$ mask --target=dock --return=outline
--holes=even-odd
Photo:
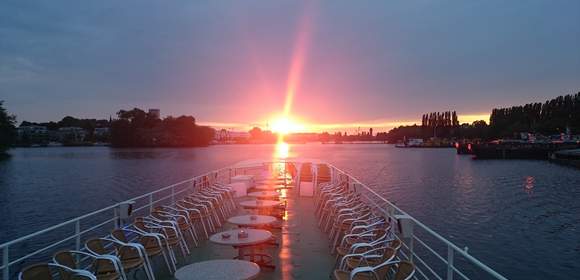
[[[557,163],[565,165],[572,166],[578,168],[580,168],[580,149],[573,149],[569,150],[564,150],[558,151],[552,154],[550,158],[551,161]]]

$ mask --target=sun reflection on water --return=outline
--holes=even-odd
[[[284,159],[288,158],[289,156],[290,148],[289,144],[288,144],[283,141],[278,141],[277,145],[276,143],[275,158]]]

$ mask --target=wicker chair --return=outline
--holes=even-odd
[[[335,270],[332,277],[336,280],[378,280],[391,279],[388,274],[393,267],[396,269],[392,280],[410,280],[413,276],[415,272],[415,267],[410,261],[387,261],[375,266],[357,267],[351,271],[339,270]]]
[[[155,278],[148,258],[145,249],[140,244],[132,243],[125,243],[119,242],[113,239],[101,238],[94,238],[87,241],[85,245],[89,252],[96,255],[103,256],[112,255],[118,258],[125,273],[131,272],[135,272],[141,269],[145,272],[149,280],[154,280]],[[111,245],[116,249],[112,250],[107,250],[105,244]]]
[[[133,224],[135,229],[143,233],[152,233],[159,234],[164,237],[161,240],[166,248],[173,248],[172,256],[176,262],[176,251],[179,251],[183,257],[185,257],[190,254],[189,249],[185,240],[175,225],[162,224],[162,222],[149,219],[146,217],[137,217]]]
[[[53,276],[53,270],[57,270],[59,275],[61,279],[68,280],[96,280],[97,278],[89,272],[84,270],[80,270],[72,269],[62,265],[51,263],[41,263],[27,266],[19,273],[18,278],[20,280],[51,280],[55,279]]]
[[[172,273],[176,271],[175,261],[170,255],[168,259],[168,253],[170,252],[170,248],[164,246],[162,240],[163,236],[156,234],[148,234],[140,232],[135,230],[129,229],[116,229],[111,232],[111,237],[121,242],[125,243],[129,243],[129,239],[127,237],[127,233],[130,234],[137,235],[137,242],[143,246],[147,255],[149,259],[152,259],[153,257],[162,256],[164,260],[169,271]]]
[[[76,261],[85,258],[89,259],[91,262],[90,266],[91,272],[99,280],[120,280],[127,279],[125,274],[120,265],[120,260],[113,256],[97,256],[86,252],[78,251],[59,251],[54,255],[53,260],[56,264],[62,265],[75,270],[82,266]]]
[[[344,256],[345,263],[348,270],[352,270],[358,267],[365,266],[376,266],[387,261],[391,261],[395,258],[396,250],[392,248],[386,247],[373,249],[361,254],[352,254]]]

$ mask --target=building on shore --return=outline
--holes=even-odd
[[[86,135],[87,137],[87,133],[83,128],[79,127],[62,127],[58,129],[58,132],[59,142],[64,143],[79,143],[85,141]]]
[[[150,109],[148,110],[148,114],[151,118],[152,117],[156,119],[160,119],[161,118],[160,109]]]
[[[49,132],[46,126],[30,125],[32,126],[21,126],[17,128],[17,139],[18,143],[22,143],[26,145],[33,144],[47,144],[49,141]]]

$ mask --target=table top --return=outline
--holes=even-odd
[[[240,260],[234,260],[225,259],[221,260],[213,260],[194,263],[183,267],[177,270],[174,275],[177,280],[198,280],[238,279],[242,280],[253,279],[259,274],[260,270],[259,266],[252,262]]]
[[[217,233],[210,237],[210,241],[222,245],[241,246],[246,245],[255,245],[269,241],[273,235],[270,231],[257,229],[235,229]],[[247,232],[248,236],[244,238],[239,238],[238,233],[243,230],[243,231]],[[231,236],[228,238],[223,238],[222,235],[227,233]]]
[[[243,201],[239,203],[242,207],[253,208],[269,208],[274,207],[280,205],[280,201],[266,200],[250,200],[246,201]]]
[[[229,218],[228,221],[229,223],[241,226],[255,226],[266,225],[274,223],[277,219],[276,218],[272,216],[263,215],[243,215],[241,216],[237,216]],[[255,216],[255,220],[250,217]]]
[[[283,182],[285,181],[284,178],[268,178],[264,179],[258,179],[258,182],[270,183],[277,182]],[[286,179],[286,181],[290,181],[290,179]]]
[[[258,191],[256,192],[251,192],[247,194],[248,196],[255,197],[279,197],[280,195],[280,193],[275,191]]]
[[[237,179],[248,180],[252,179],[255,177],[252,175],[237,175],[230,178],[233,180]]]

